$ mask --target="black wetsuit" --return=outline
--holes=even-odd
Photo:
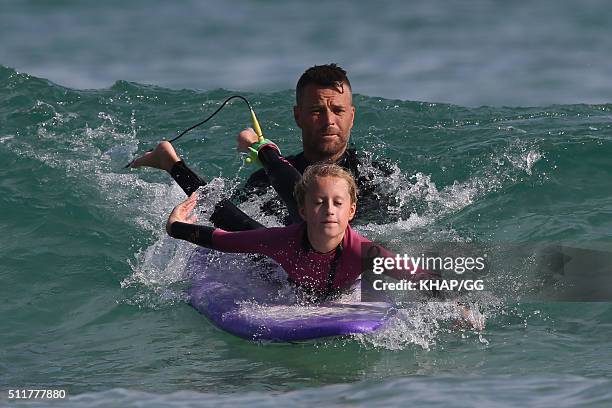
[[[296,208],[289,212],[284,202],[291,202],[284,195],[291,196],[294,191],[284,191],[282,186],[294,186],[294,182],[283,180],[270,180],[270,173],[276,177],[292,177],[282,172],[260,169],[251,175],[242,189],[237,191],[230,199],[224,199],[217,204],[210,220],[216,227],[229,231],[239,231],[264,227],[237,208],[233,201],[244,202],[254,197],[265,195],[274,183],[279,196],[265,202],[261,207],[262,213],[266,215],[276,215],[285,226],[302,221],[296,217]],[[371,220],[388,220],[389,215],[385,210],[390,197],[382,197],[377,191],[377,185],[374,181],[375,176],[386,177],[393,173],[389,163],[372,161],[366,172],[364,162],[369,162],[364,153],[359,153],[353,149],[348,149],[336,163],[350,172],[355,178],[358,189],[358,209],[356,217],[364,216]],[[173,178],[188,195],[207,183],[190,169],[182,161],[175,164],[170,173]],[[293,156],[289,156],[285,159],[301,174],[311,163],[307,162],[303,152]]]

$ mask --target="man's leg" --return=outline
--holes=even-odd
[[[133,168],[144,167],[149,167],[156,168],[167,171],[188,196],[207,183],[190,169],[185,164],[177,154],[171,143],[165,141],[161,141],[152,152],[148,152],[134,160],[129,166]],[[218,203],[215,207],[211,220],[216,227],[229,231],[238,231],[262,228],[262,225],[248,216],[227,199],[225,199]]]
[[[190,195],[201,186],[205,185],[205,181],[198,176],[197,174],[187,167],[177,154],[172,144],[166,141],[161,141],[154,150],[148,152],[134,160],[130,165],[131,168],[148,167],[156,168],[167,171],[171,176],[183,190],[188,197]]]
[[[265,228],[262,224],[252,219],[229,200],[228,199],[224,199],[216,204],[213,212],[209,220],[218,228],[228,231],[241,231]]]

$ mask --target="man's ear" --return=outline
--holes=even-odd
[[[301,116],[300,107],[297,105],[296,104],[293,108],[294,119],[297,125],[300,129],[302,128],[301,123]]]
[[[306,221],[305,210],[304,206],[302,206],[298,208],[299,214],[304,221]]]
[[[355,215],[356,211],[356,203],[352,203],[350,208],[349,217],[349,221],[352,221]]]

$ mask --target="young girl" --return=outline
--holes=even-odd
[[[192,193],[188,199],[174,208],[166,224],[166,230],[170,236],[224,252],[258,253],[269,256],[281,265],[288,275],[288,280],[320,300],[324,300],[334,294],[350,289],[361,273],[362,244],[372,242],[351,229],[349,224],[356,212],[357,189],[353,177],[344,169],[334,164],[319,164],[308,167],[302,176],[283,158],[275,145],[268,141],[254,145],[257,149],[259,159],[264,166],[272,185],[286,202],[291,218],[295,220],[299,217],[302,221],[286,227],[266,228],[262,227],[243,231],[229,232],[211,227],[193,224],[197,217],[188,215],[195,209],[197,198],[196,193]],[[466,324],[477,330],[484,330],[485,320],[477,309],[472,310],[457,304],[461,319],[458,324]],[[430,279],[438,276],[425,270],[412,268],[409,272],[389,270],[387,274],[397,279]],[[381,251],[377,256],[394,257],[394,254],[379,247]],[[240,219],[247,217],[236,208],[232,210]]]
[[[351,229],[349,223],[355,215],[357,190],[354,178],[346,171],[335,164],[319,164],[308,167],[302,176],[280,155],[277,146],[268,142],[258,145],[258,156],[269,176],[272,184],[287,204],[293,218],[298,217],[303,221],[286,227],[256,229],[247,231],[229,232],[211,227],[193,224],[195,217],[188,214],[197,206],[195,193],[173,210],[165,227],[170,236],[224,252],[258,253],[272,258],[282,266],[291,282],[322,300],[333,294],[350,288],[361,273],[361,254],[362,244],[371,242]],[[393,277],[417,279],[433,276],[422,270],[416,270]],[[394,257],[391,253],[383,251],[382,256]]]

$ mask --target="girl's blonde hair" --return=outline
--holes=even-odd
[[[305,170],[301,179],[295,186],[294,191],[294,196],[298,204],[298,208],[303,208],[305,201],[305,196],[308,189],[310,187],[317,177],[335,177],[345,180],[348,186],[349,194],[351,200],[351,204],[357,202],[357,187],[353,176],[347,171],[341,167],[335,164],[316,164],[310,166]]]

